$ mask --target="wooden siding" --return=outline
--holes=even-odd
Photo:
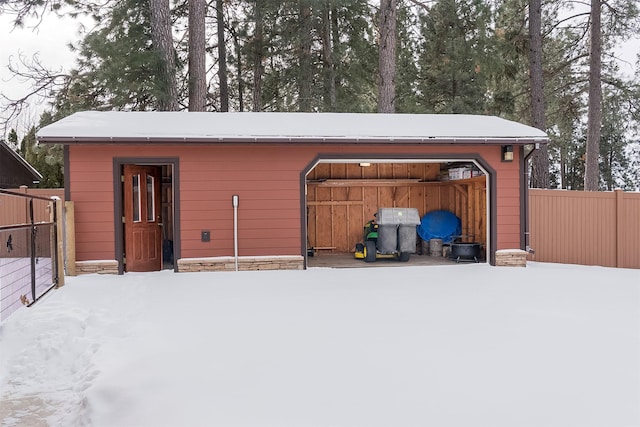
[[[115,150],[111,147],[89,147],[84,146],[70,148],[69,153],[70,200],[74,201],[75,217],[76,261],[96,260],[111,260],[115,258],[113,174],[113,158]]]
[[[300,255],[300,196],[299,173],[303,165],[299,155],[288,147],[273,147],[265,150],[260,147],[216,147],[205,146],[182,151],[180,155],[180,188],[182,257],[191,258],[233,255],[233,212],[231,201],[234,194],[239,194],[238,233],[238,246],[240,256],[277,255]],[[201,230],[211,230],[211,242],[200,242]]]
[[[77,261],[115,258],[113,179],[113,158],[146,157],[179,157],[179,177],[181,258],[228,256],[233,254],[233,212],[230,198],[235,194],[240,195],[239,216],[239,256],[301,255],[301,203],[300,172],[318,157],[341,155],[355,159],[368,156],[403,156],[463,155],[472,152],[480,156],[497,171],[498,176],[509,179],[497,181],[497,198],[502,205],[516,208],[498,215],[496,249],[520,248],[520,224],[518,182],[519,172],[518,162],[500,163],[500,146],[367,145],[347,146],[242,144],[234,145],[70,145],[69,150],[69,191],[71,200],[75,202]],[[211,240],[207,242],[200,241],[203,229],[211,231]],[[438,203],[425,198],[425,210]],[[352,222],[361,224],[365,218],[354,217]],[[394,191],[388,187],[380,192]]]
[[[640,268],[640,193],[626,193],[619,190],[612,192],[585,192],[558,190],[532,190],[530,192],[529,212],[530,216],[530,245],[535,251],[535,255],[530,258],[534,261],[630,268]]]

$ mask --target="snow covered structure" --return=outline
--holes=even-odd
[[[23,185],[31,187],[38,183],[42,179],[42,175],[24,159],[4,142],[0,140],[0,188],[17,188]]]
[[[245,268],[261,269],[305,268],[309,246],[337,252],[348,252],[361,237],[362,226],[379,207],[416,207],[422,216],[431,210],[448,209],[462,218],[464,235],[485,245],[488,261],[495,265],[495,252],[500,249],[526,249],[526,193],[527,183],[526,158],[548,139],[544,131],[492,116],[454,115],[315,113],[90,112],[76,113],[41,129],[36,135],[39,142],[65,145],[65,196],[75,204],[75,246],[79,273],[90,264],[92,271],[117,267],[118,272],[156,270],[169,267],[178,271]]]

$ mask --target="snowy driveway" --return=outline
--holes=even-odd
[[[130,273],[120,277],[91,275],[67,278],[67,286],[48,295],[32,308],[19,310],[0,326],[0,379],[2,427],[41,421],[50,426],[186,426],[510,426],[640,426],[640,271],[532,263],[526,268],[497,268],[482,264],[444,266],[364,269],[311,269],[304,271],[217,273]],[[20,411],[11,403],[35,399],[43,403]]]

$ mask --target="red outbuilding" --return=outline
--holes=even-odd
[[[65,160],[65,196],[75,206],[75,249],[78,271],[151,271],[169,267],[177,271],[221,269],[252,269],[306,268],[310,247],[331,252],[353,252],[356,243],[362,240],[363,226],[379,208],[398,207],[417,208],[421,217],[434,210],[449,210],[462,220],[461,238],[480,243],[485,249],[488,263],[495,264],[496,250],[527,248],[527,157],[548,140],[546,133],[529,126],[491,116],[454,115],[313,113],[113,112],[79,112],[41,129],[37,134],[38,143],[64,144]]]

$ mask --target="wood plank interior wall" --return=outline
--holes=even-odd
[[[437,163],[375,163],[363,168],[356,163],[324,163],[318,165],[307,177],[307,205],[308,247],[321,248],[323,252],[353,252],[356,243],[362,241],[364,224],[372,218],[379,208],[394,207],[417,208],[421,217],[434,210],[448,210],[462,219],[462,235],[470,236],[462,240],[486,243],[486,177],[482,176],[464,180],[446,181],[437,181],[442,166]]]

